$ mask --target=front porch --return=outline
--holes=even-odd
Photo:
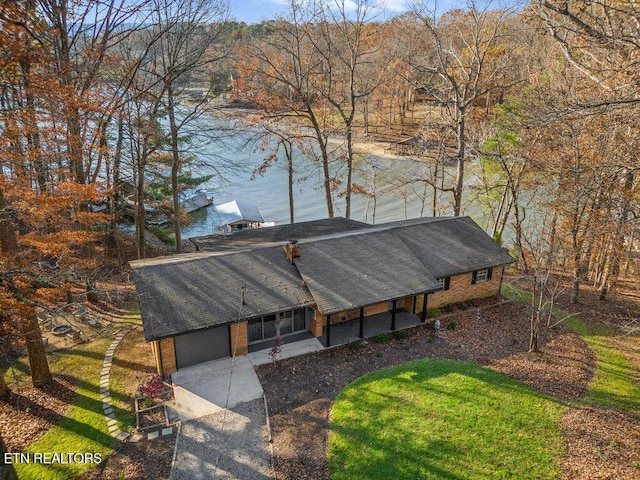
[[[413,314],[402,309],[398,309],[394,315],[391,311],[363,317],[362,334],[360,337],[361,331],[360,319],[358,318],[330,325],[329,331],[325,324],[322,336],[318,338],[325,347],[347,344],[366,338],[371,338],[379,335],[420,325],[423,323],[418,315]]]

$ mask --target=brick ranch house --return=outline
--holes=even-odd
[[[198,252],[131,262],[142,315],[145,337],[151,344],[159,373],[166,375],[190,365],[270,347],[276,336],[292,341],[298,338],[321,337],[330,345],[331,326],[343,322],[360,320],[360,336],[365,336],[364,323],[367,317],[391,311],[390,331],[395,329],[395,313],[404,310],[426,321],[427,309],[495,295],[499,292],[504,268],[514,260],[469,217],[436,217],[389,223],[375,226],[342,218],[337,218],[242,231],[232,235],[216,235],[192,239]]]

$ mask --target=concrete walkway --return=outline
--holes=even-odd
[[[224,409],[231,409],[243,403],[262,398],[263,390],[254,369],[255,366],[271,362],[268,349],[242,356],[211,361],[182,369],[172,375],[175,403],[172,414],[176,416],[183,422],[219,412]],[[323,345],[315,338],[283,345],[279,359],[286,358],[324,349]]]

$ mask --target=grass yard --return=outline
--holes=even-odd
[[[70,405],[48,430],[24,449],[23,453],[70,454],[99,454],[104,463],[121,443],[109,434],[100,393],[100,376],[106,351],[114,339],[110,334],[103,337],[48,355],[49,365],[54,378],[61,376],[71,378],[75,386],[70,398]],[[146,375],[154,369],[149,347],[145,344],[140,328],[133,327],[141,323],[139,311],[136,304],[117,312],[109,312],[103,316],[120,325],[133,330],[128,332],[116,350],[110,374],[110,392],[115,414],[121,430],[130,431],[135,425],[132,400],[137,386]],[[71,461],[62,464],[16,463],[15,468],[19,479],[67,479],[81,476],[96,467],[97,463]],[[30,383],[28,360],[25,356],[13,361],[14,369],[4,374],[8,381],[15,380],[24,385]]]
[[[112,452],[119,442],[109,435],[99,390],[100,375],[105,352],[112,340],[108,339],[101,339],[85,344],[81,344],[67,350],[49,356],[50,366],[53,374],[60,373],[76,377],[76,397],[63,418],[46,433],[24,451],[32,453],[99,453],[103,458]],[[73,478],[96,466],[90,463],[72,463],[51,465],[35,464],[15,464],[19,479],[62,479]]]
[[[567,407],[495,371],[470,363],[441,360],[422,360],[368,374],[354,382],[341,393],[333,406],[329,440],[329,469],[333,480],[380,479],[479,479],[520,478],[553,479],[560,477],[564,446],[560,428],[560,420]]]

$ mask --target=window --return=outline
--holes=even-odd
[[[450,286],[450,277],[442,277],[444,278],[439,278],[438,281],[443,290],[449,290]]]
[[[288,335],[307,329],[307,312],[312,310],[307,308],[300,308],[298,309],[285,311],[277,314],[266,315],[261,317],[248,320],[248,339],[249,343],[254,343],[259,342],[280,336]]]
[[[472,279],[472,284],[480,283],[485,282],[492,279],[492,268],[486,268],[488,269],[484,269],[478,270],[473,272]]]

